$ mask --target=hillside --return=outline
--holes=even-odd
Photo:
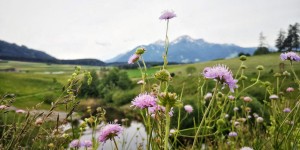
[[[63,64],[68,64],[85,65],[98,66],[102,66],[106,64],[102,61],[95,59],[85,59],[65,60],[60,60],[46,53],[41,51],[28,48],[26,46],[22,45],[20,46],[16,44],[3,41],[0,40],[0,59],[9,60],[25,61],[30,62],[42,62],[46,63]]]
[[[207,61],[218,59],[227,58],[232,58],[238,56],[239,53],[247,53],[252,55],[256,48],[252,47],[248,48],[241,47],[233,44],[223,44],[211,43],[207,42],[202,39],[194,39],[188,36],[181,36],[176,39],[170,43],[168,60],[169,62],[186,63],[202,62]],[[143,47],[147,50],[143,57],[146,61],[157,62],[162,62],[162,55],[164,52],[164,41],[158,41],[151,44],[138,46],[124,54],[122,54],[114,58],[107,61],[108,62],[127,62],[129,57],[133,54],[138,47]]]

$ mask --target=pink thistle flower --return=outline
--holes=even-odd
[[[288,92],[293,92],[294,90],[294,88],[293,87],[289,87],[285,90]]]
[[[284,60],[296,61],[300,61],[300,57],[297,53],[293,52],[285,52],[287,53],[282,53],[280,56],[281,60],[285,61]]]
[[[87,148],[88,147],[92,147],[93,144],[92,141],[88,140],[84,140],[81,144],[83,147]]]
[[[231,100],[234,100],[236,98],[232,95],[230,95],[227,97]]]
[[[133,64],[139,60],[140,56],[141,55],[136,54],[134,54],[129,58],[128,63],[129,64]]]
[[[0,110],[6,109],[8,107],[5,105],[0,105]]]
[[[166,12],[165,10],[159,18],[161,20],[168,20],[173,18],[177,16],[176,15],[173,11],[170,11],[166,10]]]
[[[234,92],[234,88],[237,88],[237,84],[236,86],[237,80],[234,79],[233,76],[232,72],[230,71],[226,65],[220,65],[220,64],[212,67],[208,67],[204,68],[203,74],[205,78],[211,79],[215,79],[216,80],[222,84],[225,85],[226,83],[229,87],[231,92]]]
[[[246,102],[251,102],[252,100],[252,98],[247,96],[242,99]]]
[[[20,113],[25,113],[27,112],[21,109],[17,109],[19,110],[16,110],[16,113],[22,114]]]
[[[273,94],[274,95],[270,95],[269,99],[274,100],[279,98],[277,95]]]
[[[77,139],[76,139],[72,141],[69,146],[71,147],[69,148],[77,148],[81,147],[80,141]]]
[[[156,106],[156,98],[153,96],[149,94],[145,93],[144,94],[140,94],[136,97],[134,98],[132,102],[132,106],[133,106],[137,107],[141,109],[151,107]]]
[[[186,112],[190,114],[191,113],[193,112],[193,107],[190,105],[185,105],[184,108]]]
[[[104,143],[108,140],[110,140],[116,136],[118,136],[123,130],[123,128],[118,124],[109,124],[102,128],[101,132],[100,130],[100,135],[98,139],[99,142],[104,142]]]
[[[212,93],[207,93],[204,97],[205,100],[207,100],[211,98],[212,98]]]
[[[283,112],[287,113],[291,112],[291,109],[289,108],[284,108]]]

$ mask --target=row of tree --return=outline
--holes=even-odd
[[[287,32],[287,36],[286,33],[282,28],[279,32],[277,40],[276,38],[276,43],[275,45],[278,49],[279,52],[286,51],[295,51],[299,50],[300,42],[299,36],[300,32],[299,27],[299,23],[295,23],[294,25],[289,25],[288,31]]]

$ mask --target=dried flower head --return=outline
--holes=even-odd
[[[35,125],[39,126],[43,124],[43,119],[41,118],[37,118],[35,122]]]
[[[173,18],[176,17],[176,14],[172,11],[165,10],[159,18],[161,20],[168,20]]]
[[[203,74],[205,78],[214,79],[221,83],[222,85],[227,84],[232,92],[234,92],[234,88],[237,88],[237,84],[236,86],[237,80],[234,79],[233,76],[232,72],[229,70],[227,66],[218,64],[212,67],[206,67],[203,72]]]
[[[257,117],[256,120],[259,124],[260,123],[264,121],[265,120],[261,117]]]
[[[165,111],[166,111],[164,106],[161,106],[157,105],[153,107],[149,107],[148,110],[152,117],[153,114],[153,118],[155,118],[155,114],[160,113],[160,112],[165,113]],[[174,112],[173,109],[173,107],[172,107],[168,114],[169,114],[170,117],[172,117]]]
[[[123,130],[123,128],[118,124],[107,124],[105,127],[104,126],[100,132],[100,134],[98,140],[100,142],[104,142],[104,143],[108,140],[110,140],[116,136],[118,136]]]

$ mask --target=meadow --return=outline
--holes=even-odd
[[[13,61],[1,62],[0,67],[1,71],[12,67],[12,72],[0,72],[0,113],[0,131],[1,135],[0,144],[0,149],[94,149],[103,149],[107,144],[111,145],[110,149],[161,149],[165,150],[174,149],[228,149],[232,150],[291,149],[300,149],[300,125],[300,104],[299,100],[300,80],[300,57],[298,53],[292,51],[281,53],[275,52],[267,55],[253,56],[247,57],[243,55],[239,57],[225,60],[221,59],[212,61],[192,64],[168,65],[168,55],[169,47],[168,32],[169,20],[177,16],[171,11],[165,11],[159,19],[166,21],[166,28],[165,51],[162,58],[164,65],[148,68],[142,57],[148,51],[141,47],[137,48],[135,53],[129,59],[128,64],[138,63],[139,69],[122,70],[112,67],[100,67],[64,65],[19,62]],[[137,127],[134,135],[126,136],[124,130],[133,119],[142,123],[143,127]],[[65,111],[64,115],[57,114],[50,118],[57,111]],[[47,109],[47,112],[32,112],[38,109]],[[130,145],[134,139],[142,140],[134,143],[134,148]],[[86,139],[80,139],[86,134],[91,135]],[[143,136],[139,132],[142,128],[145,132]],[[80,117],[73,116],[76,112]],[[124,138],[120,139],[121,134]]]

